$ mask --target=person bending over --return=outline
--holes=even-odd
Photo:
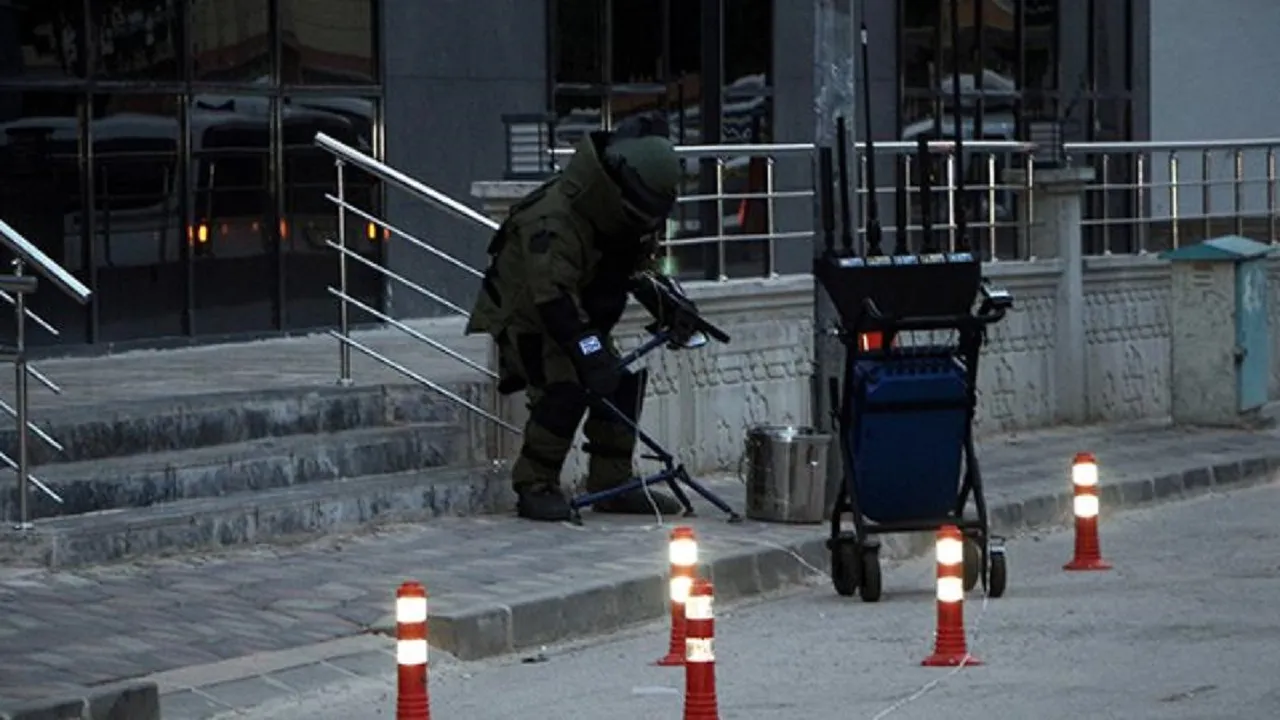
[[[587,491],[592,492],[615,488],[632,479],[636,434],[591,399],[606,398],[633,420],[638,420],[644,394],[643,375],[622,370],[610,334],[623,315],[633,277],[654,267],[658,235],[675,204],[682,170],[672,143],[643,124],[585,136],[564,170],[515,204],[488,247],[490,261],[466,333],[488,333],[498,348],[500,394],[527,391],[530,414],[512,476],[519,517],[558,522],[572,518],[569,500],[560,487],[560,474],[583,416],[589,464]],[[653,512],[650,497],[661,513],[674,514],[683,509],[673,496],[643,489],[596,503],[595,511],[636,514]]]

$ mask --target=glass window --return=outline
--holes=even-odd
[[[315,134],[321,132],[365,154],[373,154],[376,102],[369,97],[286,97],[283,107],[283,236],[286,328],[309,328],[338,323],[338,299],[329,292],[328,287],[340,288],[337,251],[327,243],[338,241],[337,206],[325,196],[337,196],[337,175],[332,156],[314,145]],[[375,264],[379,262],[386,231],[359,214],[348,209],[345,236],[346,247]],[[344,201],[364,212],[381,218],[377,179],[349,165],[344,170]],[[381,275],[356,259],[348,259],[348,295],[381,311]],[[354,308],[354,321],[369,322],[377,319]]]
[[[190,49],[193,80],[209,82],[253,82],[268,84],[271,78],[270,0],[185,0],[189,5]]]
[[[83,7],[81,0],[11,0],[0,5],[0,79],[33,82],[55,81],[84,77],[86,60]]]
[[[773,0],[734,0],[723,3],[723,82],[726,88],[733,89],[743,84],[752,85],[766,85],[771,83],[773,43]]]
[[[271,117],[274,101],[264,97],[196,95],[190,113],[192,193],[191,224],[188,237],[193,256],[195,331],[200,334],[274,330],[277,281],[277,248],[284,228],[277,228],[271,181]]]
[[[559,93],[556,97],[554,113],[556,123],[555,130],[555,147],[570,147],[576,144],[588,133],[601,128],[603,124],[602,111],[604,105],[602,97],[598,94]]]
[[[604,42],[604,19],[606,3],[602,0],[555,0],[554,6],[555,22],[552,39],[555,51],[554,72],[554,82],[559,86],[570,85],[598,86],[605,83]]]
[[[668,0],[667,10],[669,45],[669,58],[668,79],[675,80],[686,76],[699,77],[702,71],[701,3],[688,0]]]
[[[183,208],[187,183],[181,147],[181,101],[172,95],[95,95],[92,100],[89,133],[93,148],[92,260],[96,269],[99,333],[103,341],[182,335],[187,301],[186,230]]]
[[[659,0],[612,0],[610,21],[611,63],[609,78],[614,85],[640,85],[662,83],[666,78],[664,47],[664,3]]]
[[[287,84],[334,85],[377,83],[374,46],[375,30],[375,12],[373,0],[280,0],[279,10],[282,35],[281,78]]]
[[[153,0],[89,0],[89,28],[94,41],[94,73],[100,77],[115,80],[178,81],[183,79],[181,27],[180,6],[171,0],[164,2]]]
[[[90,286],[84,241],[83,198],[79,172],[81,140],[81,95],[4,91],[0,93],[0,217],[42,251]],[[37,344],[86,342],[86,310],[46,283],[31,298],[31,308],[60,330],[61,337],[54,336],[29,323],[28,341]],[[6,305],[0,308],[0,334],[12,338],[13,316]],[[9,254],[0,250],[0,267],[8,268]]]

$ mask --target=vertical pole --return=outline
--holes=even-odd
[[[17,425],[16,455],[19,501],[19,529],[30,528],[28,447],[28,372],[25,343],[26,293],[14,292],[15,321],[15,353],[14,360],[15,382],[15,413]],[[24,271],[24,262],[17,258],[13,263],[13,276],[22,276]]]
[[[339,288],[343,296],[339,298],[339,317],[340,333],[344,340],[349,336],[349,308],[345,298],[348,294],[347,236],[345,182],[345,163],[339,159],[335,163],[337,181],[338,213],[339,275]],[[344,341],[339,341],[340,369],[339,384],[346,386],[352,384],[351,361],[351,346]]]
[[[819,147],[835,148],[837,117],[854,118],[856,109],[855,59],[858,55],[857,36],[852,0],[815,0],[814,55],[814,122],[814,142]],[[811,395],[812,426],[833,434],[833,411],[829,389],[831,379],[841,380],[844,354],[838,338],[833,332],[838,318],[833,306],[823,290],[814,283],[814,359]],[[843,463],[836,454],[828,464],[827,488],[837,487],[843,474]],[[822,227],[821,193],[814,193],[814,226]],[[815,237],[812,253],[816,259],[822,256],[825,247],[820,237]],[[831,443],[833,449],[840,443]]]

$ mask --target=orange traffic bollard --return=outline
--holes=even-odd
[[[1063,567],[1069,571],[1098,571],[1111,569],[1111,565],[1101,558],[1098,528],[1098,518],[1100,507],[1098,490],[1099,476],[1096,458],[1092,453],[1081,452],[1075,456],[1072,468],[1073,500],[1073,512],[1075,520],[1075,543],[1073,559]]]
[[[396,603],[398,686],[396,713],[397,720],[430,720],[430,704],[428,688],[428,651],[427,633],[428,603],[426,591],[420,583],[406,582],[398,589]]]
[[[964,596],[964,540],[961,531],[955,526],[947,525],[938,530],[936,544],[937,568],[937,623],[934,652],[921,663],[925,667],[952,667],[964,665],[980,665],[981,661],[969,655],[965,638],[963,600]]]
[[[705,579],[696,579],[685,605],[686,629],[687,634],[685,663],[686,677],[684,720],[719,720],[715,668],[714,637],[713,585]]]
[[[685,644],[686,635],[685,626],[685,603],[689,597],[696,573],[696,567],[698,560],[698,548],[696,538],[692,528],[681,526],[673,529],[669,542],[670,575],[669,580],[669,599],[671,611],[671,624],[668,654],[655,663],[661,666],[684,666],[686,653]]]

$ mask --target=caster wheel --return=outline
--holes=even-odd
[[[861,564],[859,554],[859,545],[851,538],[838,538],[832,543],[831,552],[831,576],[836,592],[842,597],[852,597],[857,591],[859,585],[861,573]]]
[[[981,579],[982,561],[982,549],[978,542],[970,537],[966,537],[963,543],[963,586],[965,593],[971,593]]]
[[[1003,596],[1007,586],[1007,564],[1005,554],[1001,552],[991,554],[989,572],[987,593],[990,598],[999,598]]]
[[[861,553],[861,565],[862,581],[859,590],[861,598],[864,602],[872,603],[880,601],[882,590],[881,568],[877,549],[863,549]]]

